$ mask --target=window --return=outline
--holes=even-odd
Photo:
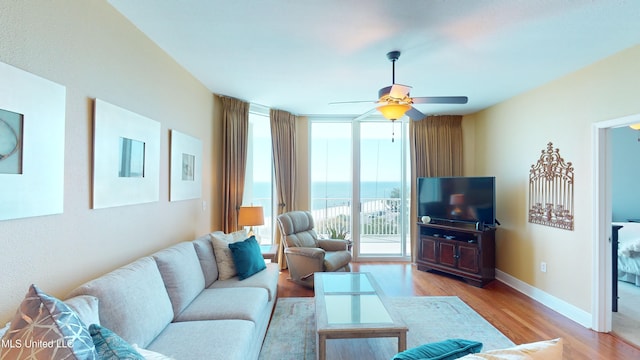
[[[251,103],[249,117],[249,128],[247,158],[247,165],[245,177],[245,185],[243,199],[243,205],[247,205],[262,206],[265,218],[263,226],[258,226],[253,228],[257,238],[261,244],[273,244],[274,215],[272,211],[276,208],[273,205],[273,172],[272,149],[270,125],[269,110],[252,104]]]

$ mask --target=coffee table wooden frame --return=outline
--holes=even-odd
[[[406,336],[408,329],[404,323],[399,318],[395,311],[389,304],[386,296],[370,273],[347,272],[343,273],[315,273],[314,285],[315,291],[316,327],[316,352],[318,360],[326,360],[326,340],[333,339],[364,338],[395,337],[398,339],[398,352],[406,351]],[[327,314],[323,281],[323,276],[347,276],[360,275],[364,274],[374,290],[373,292],[327,293],[327,295],[332,294],[362,294],[370,295],[375,294],[380,299],[385,309],[388,313],[392,321],[391,323],[371,323],[349,324],[329,324]]]

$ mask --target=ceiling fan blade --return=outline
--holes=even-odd
[[[468,101],[468,97],[464,96],[435,96],[431,97],[413,97],[413,104],[466,104]]]
[[[412,120],[415,121],[419,121],[425,118],[427,116],[425,115],[414,107],[410,108],[405,114],[406,115]]]
[[[370,115],[373,112],[377,110],[378,109],[374,107],[366,112],[353,119],[353,121],[358,121],[363,119]]]
[[[349,104],[358,103],[376,103],[376,101],[369,100],[366,100],[362,101],[353,101],[335,102],[330,102],[329,105]]]
[[[406,95],[408,95],[411,88],[412,87],[404,85],[398,84],[393,84],[389,92],[389,96],[393,98],[399,99],[403,99]]]

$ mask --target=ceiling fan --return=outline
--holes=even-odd
[[[411,87],[406,85],[395,84],[395,63],[401,55],[401,51],[392,51],[387,53],[387,57],[392,63],[392,85],[380,89],[378,93],[378,100],[374,101],[358,101],[336,102],[330,104],[338,104],[372,102],[378,105],[372,109],[357,118],[362,118],[377,109],[387,119],[394,121],[406,115],[414,121],[423,120],[426,116],[420,111],[411,105],[416,104],[466,104],[469,99],[465,96],[443,96],[421,97],[411,97],[409,93]]]

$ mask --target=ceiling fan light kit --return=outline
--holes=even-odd
[[[387,57],[392,63],[392,85],[380,89],[378,93],[378,100],[372,102],[377,104],[376,109],[387,119],[394,121],[406,115],[416,122],[426,117],[422,112],[414,107],[413,104],[466,104],[469,99],[465,96],[447,96],[425,97],[410,97],[409,92],[411,88],[410,86],[398,84],[395,83],[395,62],[400,58],[401,51],[392,51],[387,53]],[[347,102],[332,103],[335,104],[357,103],[363,101],[347,101]]]
[[[386,119],[394,121],[404,116],[407,111],[412,107],[406,104],[388,104],[386,105],[378,106],[377,109]]]

